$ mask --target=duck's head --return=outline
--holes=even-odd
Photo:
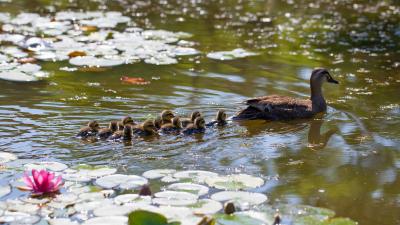
[[[201,113],[198,111],[193,111],[191,115],[191,120],[194,121],[196,121],[194,120],[198,117],[201,117]]]
[[[175,117],[171,120],[171,124],[172,123],[174,127],[178,128],[182,128],[182,125],[179,117]]]
[[[153,119],[153,122],[156,129],[160,129],[162,124],[162,120],[160,116],[157,116],[157,117]]]
[[[332,77],[328,71],[327,69],[322,68],[318,68],[313,70],[311,76],[310,80],[311,86],[317,85],[317,83],[320,87],[324,82],[339,84],[339,82],[332,78]]]
[[[90,121],[87,126],[91,128],[91,129],[98,130],[100,127],[97,121]]]
[[[134,121],[133,120],[130,116],[127,116],[123,118],[121,122],[122,122],[122,126],[123,124],[124,126],[128,124],[130,124],[134,125]]]
[[[150,133],[154,133],[156,132],[156,128],[154,124],[153,120],[147,119],[149,120],[144,121],[142,125],[142,129],[147,132]]]
[[[219,109],[216,116],[216,120],[220,122],[222,121],[226,121],[227,117],[227,115],[224,110],[220,109],[220,111]]]
[[[170,110],[163,110],[161,114],[161,117],[162,121],[171,121],[174,117],[174,113]]]
[[[109,124],[109,129],[113,132],[117,131],[118,129],[118,122],[116,121],[111,121]]]
[[[200,117],[197,117],[194,121],[194,127],[198,129],[204,129],[205,127],[205,122],[204,118]]]

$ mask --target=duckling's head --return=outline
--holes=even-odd
[[[87,126],[91,128],[92,129],[96,130],[100,128],[98,122],[96,121],[90,121]]]
[[[194,121],[196,121],[194,120],[198,117],[201,117],[201,113],[198,111],[193,111],[191,115],[191,120]]]
[[[157,117],[153,119],[153,122],[156,129],[160,129],[162,124],[162,120],[160,116],[157,116]]]
[[[205,127],[205,122],[204,118],[200,117],[197,117],[194,122],[194,127],[198,129],[204,129]]]
[[[174,113],[170,110],[163,110],[161,114],[162,121],[171,121],[174,117]]]
[[[179,117],[174,117],[171,122],[172,123],[174,127],[178,128],[182,128],[182,125]]]
[[[220,109],[220,111],[219,109],[216,116],[216,120],[220,122],[222,121],[226,121],[227,115],[224,110]]]
[[[116,121],[111,121],[109,125],[109,129],[113,132],[117,131],[118,129],[118,122]]]
[[[147,119],[149,120],[144,121],[142,125],[144,131],[151,133],[155,133],[156,131],[154,130],[156,130],[153,120]]]
[[[134,126],[134,122],[133,119],[129,116],[127,116],[123,118],[121,122],[122,122],[122,126],[123,124],[124,126],[128,124],[133,124]]]
[[[311,76],[310,80],[311,86],[314,86],[318,84],[319,86],[323,84],[323,82],[326,82],[338,84],[339,82],[333,79],[327,69],[322,68],[318,68],[313,70]]]
[[[126,125],[125,127],[124,125],[123,134],[124,138],[130,138],[132,135],[132,126],[130,125]]]

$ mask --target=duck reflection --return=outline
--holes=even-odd
[[[322,127],[325,121],[321,115],[312,119],[305,120],[287,121],[276,121],[254,120],[238,122],[240,126],[244,127],[246,130],[246,136],[253,136],[258,135],[263,133],[268,134],[294,134],[299,133],[303,131],[309,126],[308,135],[308,147],[312,149],[323,149],[327,144],[332,136],[338,131],[337,127],[331,127],[327,132],[322,132]]]

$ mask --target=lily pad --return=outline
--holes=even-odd
[[[173,169],[153,169],[155,170],[150,170],[143,173],[142,176],[148,179],[158,179],[164,177],[168,175],[171,175],[177,171]]]
[[[0,152],[0,162],[1,164],[4,163],[18,159],[17,158],[17,156],[11,153],[5,152]]]
[[[28,170],[36,169],[37,170],[48,170],[56,172],[59,172],[64,170],[68,168],[69,167],[65,164],[57,162],[46,161],[44,162],[40,162],[25,164],[25,169]]]
[[[223,207],[221,203],[220,202],[209,199],[202,199],[192,205],[189,205],[187,206],[194,214],[199,215],[208,214],[212,214],[216,213],[222,209]]]
[[[35,215],[31,215],[27,213],[15,212],[6,211],[0,218],[0,221],[4,222],[2,223],[17,224],[33,224],[37,223],[40,219],[40,217]]]
[[[116,225],[128,225],[128,217],[124,216],[106,216],[104,217],[98,217],[92,218],[84,222],[83,225],[111,225],[109,224]]]
[[[103,176],[105,177],[98,178],[95,182],[98,186],[108,189],[116,188],[127,189],[134,189],[142,186],[148,183],[148,179],[139,176],[133,175],[112,174],[114,175]]]
[[[79,223],[75,221],[72,221],[68,218],[56,218],[54,219],[49,219],[48,221],[50,225],[78,225]]]
[[[105,205],[98,208],[94,209],[93,214],[96,216],[119,216],[128,215],[134,208],[127,206],[115,205],[111,204],[109,205]]]
[[[212,52],[207,54],[207,57],[212,59],[223,60],[231,60],[239,58],[243,58],[245,57],[259,55],[256,53],[252,52],[244,50],[244,49],[239,48],[231,51],[226,51]]]
[[[121,65],[125,63],[125,61],[120,59],[110,59],[97,57],[91,56],[79,56],[77,57],[71,58],[69,61],[70,64],[77,66],[81,66],[98,67],[109,67]]]
[[[139,204],[150,205],[151,203],[151,197],[149,196],[140,196],[136,194],[125,194],[115,197],[114,200],[115,204],[119,205],[132,204]]]
[[[260,187],[264,184],[264,180],[260,178],[244,174],[233,174],[235,175],[222,176],[207,178],[205,181],[209,186],[214,187],[219,189],[230,190],[243,190]]]
[[[0,72],[0,79],[17,82],[28,82],[37,81],[38,79],[38,78],[27,74],[19,71],[11,70],[13,71],[4,71]]]
[[[163,205],[176,206],[182,206],[195,204],[197,201],[198,197],[197,195],[185,192],[171,191],[165,191],[161,192],[155,193],[153,200],[152,199],[153,204]]]
[[[198,170],[189,170],[187,171],[182,171],[178,172],[173,175],[174,177],[181,180],[182,181],[192,181],[196,183],[204,183],[205,179],[218,176],[218,174],[213,172]]]
[[[178,225],[181,223],[168,223],[168,221],[166,217],[158,213],[141,210],[136,210],[129,214],[129,225]]]
[[[215,219],[216,217],[216,225],[263,225],[266,223],[262,221],[251,217],[246,215],[237,214],[229,215],[221,214],[219,214],[214,216]]]
[[[191,183],[177,183],[169,185],[167,189],[177,191],[182,191],[187,192],[198,195],[199,196],[207,194],[209,190],[209,188],[205,186],[197,184]]]
[[[263,203],[267,200],[267,196],[263,194],[259,193],[248,192],[240,191],[224,191],[213,194],[211,197],[213,200],[222,202],[231,201],[240,206],[244,207],[253,205],[257,205]]]

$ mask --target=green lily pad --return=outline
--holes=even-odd
[[[265,225],[265,222],[262,221],[251,217],[247,215],[237,214],[230,215],[222,214],[216,214],[218,215],[214,215],[214,217],[216,220],[216,225]]]
[[[45,169],[56,172],[62,171],[68,168],[68,166],[62,163],[56,162],[44,161],[46,162],[39,162],[26,164],[25,167],[28,170],[36,169],[37,170],[41,170]]]
[[[168,175],[171,175],[177,171],[173,169],[153,169],[155,170],[150,170],[143,173],[142,176],[148,179],[158,179],[164,177]]]
[[[168,223],[168,221],[166,217],[158,213],[141,210],[136,210],[129,214],[129,225],[177,225],[181,224],[177,222],[172,223]]]
[[[209,190],[209,188],[205,186],[197,184],[189,183],[175,183],[168,186],[167,189],[177,191],[182,191],[187,192],[201,196],[207,194]]]
[[[153,200],[152,199],[153,204],[163,205],[176,206],[180,206],[191,205],[197,202],[198,197],[197,195],[186,192],[174,191],[164,191],[156,193],[155,194]]]
[[[174,174],[173,176],[178,179],[182,181],[188,182],[191,181],[195,183],[204,183],[205,180],[209,178],[218,176],[218,174],[213,172],[198,170],[190,170],[186,171],[181,171]]]
[[[267,200],[267,196],[263,194],[259,193],[248,192],[240,191],[221,191],[223,192],[218,192],[212,195],[211,199],[222,202],[231,201],[232,201],[237,205],[243,207],[247,207],[253,205],[257,205],[263,203]]]
[[[128,223],[128,217],[124,216],[106,216],[102,217],[98,217],[92,218],[84,222],[83,225],[111,225],[109,224],[116,225],[127,225]]]
[[[243,190],[260,187],[264,184],[264,180],[260,178],[252,176],[245,174],[235,174],[233,175],[213,177],[212,177],[205,179],[205,181],[209,186],[214,187],[219,189],[230,190]]]

